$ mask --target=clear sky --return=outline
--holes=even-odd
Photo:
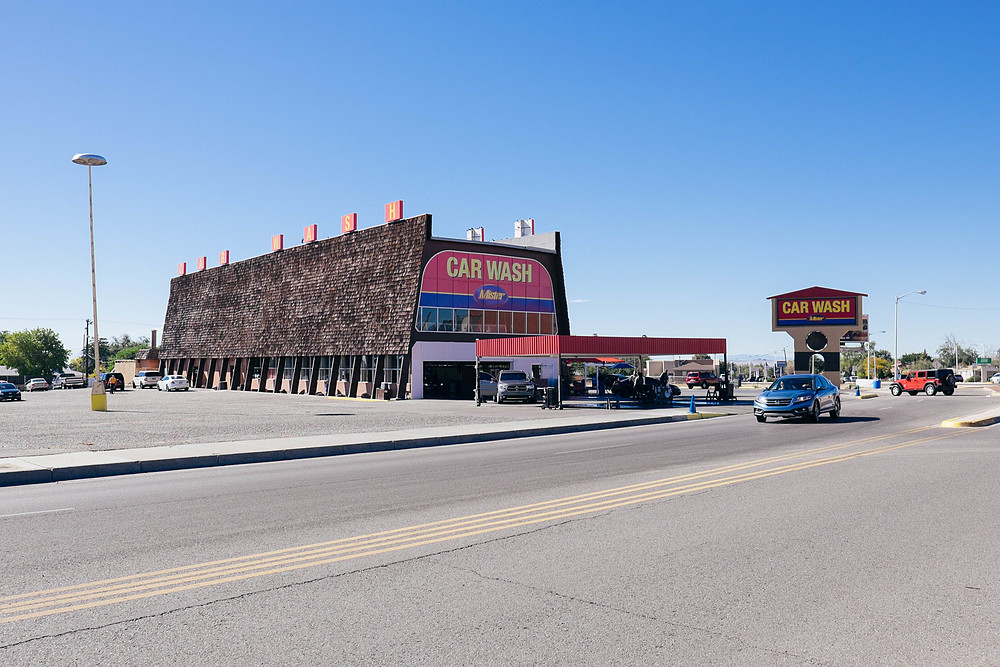
[[[769,296],[816,285],[864,293],[878,346],[892,350],[894,296],[921,289],[899,303],[899,352],[935,350],[947,336],[994,352],[1000,343],[996,224],[1000,201],[1000,3],[608,2],[341,2],[6,3],[4,56],[0,62],[0,110],[6,159],[0,161],[0,230],[3,239],[0,329],[53,328],[77,355],[91,306],[86,168],[70,163],[73,153],[99,152],[110,164],[93,169],[100,335],[143,335],[162,327],[171,280],[178,264],[230,250],[232,262],[268,252],[275,233],[297,244],[304,226],[317,222],[322,239],[338,233],[340,215],[357,211],[361,229],[381,223],[384,203],[402,198],[406,215],[432,213],[436,236],[464,238],[466,228],[485,225],[487,238],[509,238],[516,218],[535,218],[537,231],[561,231],[572,331],[579,334],[726,337],[731,354],[772,355],[792,346],[789,335],[770,332]]]

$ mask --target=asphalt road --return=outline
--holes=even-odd
[[[985,410],[997,399],[963,393],[954,397],[901,397],[847,402],[840,421],[758,423],[748,415],[572,435],[0,489],[4,574],[0,581],[0,664],[672,664],[997,664],[1000,660],[996,564],[1000,559],[998,428],[941,429],[941,420]]]

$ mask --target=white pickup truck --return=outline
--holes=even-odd
[[[87,385],[87,380],[82,374],[76,373],[64,373],[59,376],[60,385],[63,389],[76,388],[85,388]]]

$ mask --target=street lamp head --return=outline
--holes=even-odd
[[[915,293],[917,293],[922,295],[926,295],[926,290],[920,290]]]
[[[71,159],[74,163],[90,167],[95,166],[102,166],[107,164],[107,160],[102,156],[94,154],[77,154]]]

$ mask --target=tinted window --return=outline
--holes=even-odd
[[[527,374],[522,371],[502,371],[499,379],[502,381],[509,381],[522,382],[527,381]]]

